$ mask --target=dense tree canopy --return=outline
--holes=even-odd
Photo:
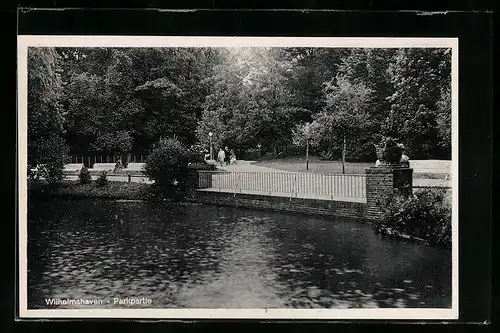
[[[313,144],[319,147],[321,153],[327,157],[333,157],[338,156],[341,152],[340,148],[343,144],[344,138],[349,148],[350,156],[357,156],[364,157],[362,149],[364,145],[368,144],[370,149],[364,149],[371,152],[369,133],[370,125],[372,121],[369,108],[372,97],[373,91],[362,83],[351,83],[346,77],[339,76],[325,85],[325,106],[323,110],[315,115],[312,127],[315,129],[312,134]]]
[[[441,49],[400,49],[396,54],[389,68],[394,91],[389,98],[391,105],[390,113],[386,120],[384,132],[389,135],[396,137],[405,142],[410,154],[418,158],[449,157],[449,151],[442,150],[446,146],[439,142],[440,136],[437,123],[440,110],[449,115],[445,117],[451,125],[451,104],[448,110],[439,106],[447,89],[451,86],[451,63],[449,50]],[[442,119],[440,124],[445,124]]]
[[[192,49],[164,48],[128,49],[97,48],[93,49],[58,49],[65,61],[65,102],[68,112],[68,139],[72,144],[73,150],[83,152],[90,150],[124,152],[134,149],[147,149],[162,137],[170,137],[174,135],[190,143],[194,143],[195,137],[194,133],[201,113],[201,106],[207,94],[207,78],[211,75],[214,65],[217,61],[217,50],[205,48]]]
[[[410,158],[449,158],[451,147],[451,55],[448,49],[353,49],[317,48],[29,48],[28,100],[29,154],[36,159],[48,142],[60,143],[57,138],[63,138],[75,155],[96,152],[125,154],[149,149],[162,138],[176,137],[181,141],[208,151],[211,131],[214,148],[229,145],[240,154],[252,147],[282,155],[306,131],[315,152],[329,159],[340,159],[342,140],[346,138],[348,160],[372,160],[374,156],[373,144],[383,135],[394,136],[408,146]]]

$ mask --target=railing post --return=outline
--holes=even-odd
[[[295,192],[296,198],[297,196],[297,185],[296,187],[297,181],[297,174],[295,174],[293,186],[292,184],[292,190],[290,196],[290,202],[292,201],[292,197]]]
[[[241,176],[241,172],[238,176],[238,177],[235,188],[233,197],[237,196],[236,195],[237,190],[239,182],[240,182]]]

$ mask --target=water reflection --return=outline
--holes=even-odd
[[[340,221],[260,211],[193,205],[163,205],[134,202],[117,202],[93,200],[74,200],[50,199],[50,201],[30,201],[29,216],[28,269],[28,299],[30,308],[48,308],[44,298],[99,298],[104,300],[104,307],[126,307],[131,305],[113,305],[113,297],[148,297],[152,299],[151,307],[244,308],[283,307],[306,308],[397,307],[451,307],[451,253],[447,250],[380,238],[366,225],[349,221]]]

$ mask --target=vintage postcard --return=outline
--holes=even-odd
[[[97,36],[43,36],[19,35],[18,39],[19,309],[20,318],[283,319],[458,319],[458,38],[200,37]]]

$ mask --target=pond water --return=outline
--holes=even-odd
[[[48,305],[46,298],[75,299],[101,299],[104,303],[98,307],[205,308],[298,308],[451,307],[451,250],[388,239],[374,234],[372,227],[363,223],[273,212],[187,204],[159,204],[94,200],[51,199],[29,201],[28,248],[28,305],[30,309],[45,308],[85,308],[89,305]],[[151,305],[114,304],[114,298],[151,298]]]

